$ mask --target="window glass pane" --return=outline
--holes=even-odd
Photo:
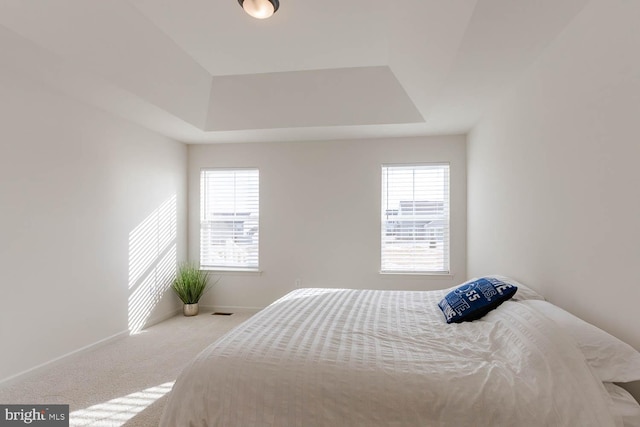
[[[449,165],[424,164],[420,165],[382,166],[381,272],[414,272],[449,273]]]
[[[259,229],[259,171],[255,169],[209,169],[201,171],[201,210],[200,261],[201,267],[208,268],[233,269],[258,269]]]

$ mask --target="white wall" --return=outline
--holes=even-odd
[[[199,261],[199,172],[202,167],[258,167],[260,171],[261,216],[260,223],[260,267],[262,274],[225,274],[211,292],[204,297],[201,304],[222,307],[263,307],[294,288],[296,279],[300,278],[302,287],[339,287],[381,289],[434,289],[447,287],[462,282],[466,277],[466,141],[464,136],[315,142],[199,145],[189,145],[189,259]],[[380,224],[381,164],[386,163],[447,162],[451,163],[451,216],[452,238],[451,265],[453,277],[380,275]]]
[[[0,72],[0,340],[0,381],[88,345],[176,312],[179,305],[173,294],[163,298],[166,274],[186,253],[186,146],[159,136],[95,109],[66,99],[15,73],[3,68]]]
[[[469,217],[468,268],[470,277],[497,272],[512,276],[537,289],[552,302],[597,325],[640,349],[640,318],[637,307],[640,296],[640,199],[638,195],[640,147],[638,121],[640,114],[640,2],[620,0],[591,2],[548,49],[507,98],[482,120],[469,136],[468,149]]]

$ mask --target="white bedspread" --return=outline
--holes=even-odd
[[[529,307],[514,301],[507,302],[478,321],[447,325],[437,305],[446,291],[419,292],[324,289],[301,289],[288,294],[260,312],[203,351],[182,373],[170,394],[160,426],[170,427],[195,426],[493,426],[606,426],[622,425],[611,414],[602,383],[597,381],[574,344],[546,318]]]

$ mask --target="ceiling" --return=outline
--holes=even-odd
[[[244,13],[236,0],[120,0],[98,1],[76,0],[4,0],[0,1],[0,67],[29,77],[53,89],[170,137],[189,143],[310,140],[466,133],[515,82],[584,7],[589,0],[318,0],[281,0],[278,12],[268,20],[255,20]]]

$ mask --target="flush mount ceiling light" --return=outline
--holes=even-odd
[[[246,13],[255,18],[260,19],[265,19],[270,17],[278,10],[279,6],[279,0],[237,0]]]

